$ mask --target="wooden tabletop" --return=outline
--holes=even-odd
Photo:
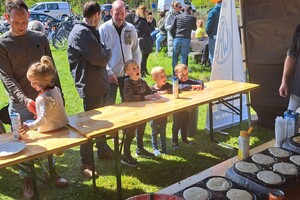
[[[21,142],[26,144],[26,148],[18,153],[8,156],[0,157],[0,168],[8,167],[9,166],[31,160],[35,158],[42,157],[61,151],[74,147],[87,142],[88,139],[66,128],[63,128],[58,130],[45,133],[39,133],[36,131],[28,131],[21,140],[16,141]],[[0,134],[0,145],[9,142],[16,142],[13,138],[13,134],[11,133]]]
[[[259,87],[259,85],[255,84],[238,82],[226,80],[217,80],[205,83],[205,89],[201,91],[188,91],[180,93],[178,99],[173,99],[173,96],[169,94],[163,96],[163,98],[157,101],[124,102],[124,103],[112,105],[77,114],[69,117],[70,125],[74,127],[79,133],[89,138],[92,138],[107,134],[114,133],[118,130],[120,130],[154,119],[172,114],[181,110],[185,110],[200,105],[204,104],[237,94],[244,93]]]

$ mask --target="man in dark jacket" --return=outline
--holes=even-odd
[[[75,83],[76,88],[81,98],[83,98],[84,110],[87,111],[104,106],[106,97],[109,91],[109,84],[106,66],[111,56],[111,51],[105,48],[105,46],[100,43],[100,36],[97,28],[101,18],[100,7],[98,3],[94,2],[88,2],[84,4],[83,11],[83,22],[75,25],[70,34],[68,40],[68,57],[71,73]],[[92,148],[91,142],[80,146],[81,161],[82,163],[81,169],[85,177],[92,178]],[[101,140],[96,143],[98,150],[98,156],[105,151],[112,153],[110,149],[106,143],[105,138],[101,138]]]
[[[181,56],[180,62],[187,65],[187,60],[190,49],[191,32],[197,28],[196,23],[196,18],[192,15],[193,11],[191,6],[187,6],[185,7],[185,11],[183,14],[179,15],[176,16],[174,21],[171,27],[170,32],[172,36],[174,39],[173,54],[173,58],[172,63],[173,69],[178,63],[178,58],[180,54]]]
[[[213,0],[211,1],[216,2],[216,5],[208,12],[208,16],[206,24],[206,33],[208,34],[209,38],[209,58],[211,65],[213,62],[214,50],[218,26],[220,13],[221,10],[222,0]]]

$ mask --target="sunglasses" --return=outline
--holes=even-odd
[[[179,6],[177,7],[181,9],[182,7],[183,6]]]

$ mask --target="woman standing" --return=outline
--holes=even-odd
[[[143,78],[146,74],[149,74],[147,70],[147,60],[149,56],[149,55],[152,51],[152,39],[150,33],[151,35],[151,29],[148,24],[147,20],[148,12],[147,7],[144,5],[140,5],[137,10],[136,13],[135,19],[134,20],[134,24],[137,30],[139,43],[140,50],[142,54],[141,65],[141,73]]]

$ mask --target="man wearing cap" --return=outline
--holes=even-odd
[[[215,47],[216,38],[218,26],[220,13],[221,10],[222,0],[210,0],[215,3],[217,4],[208,12],[208,16],[206,24],[206,33],[208,34],[209,40],[209,59],[211,64],[213,64],[214,49]]]

